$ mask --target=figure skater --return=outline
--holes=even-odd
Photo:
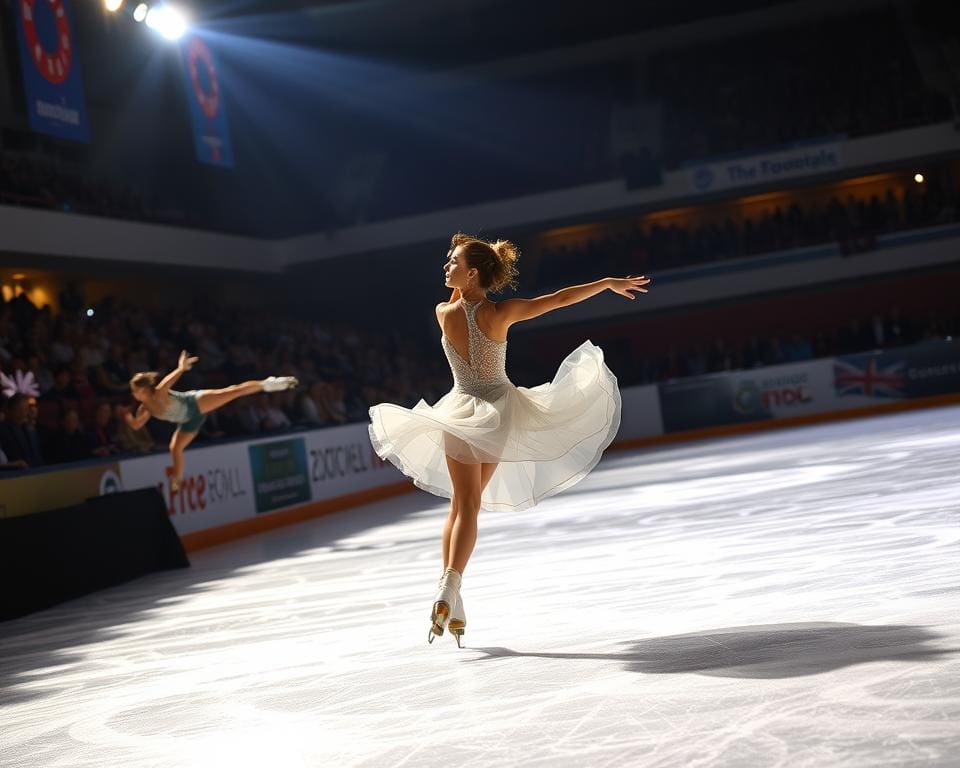
[[[444,267],[445,285],[453,289],[450,300],[435,307],[442,334],[441,343],[453,373],[454,387],[432,407],[422,400],[410,410],[390,403],[371,407],[370,439],[379,456],[392,462],[422,489],[452,500],[441,540],[443,574],[432,606],[429,642],[449,628],[459,647],[467,623],[460,591],[462,575],[475,546],[479,509],[522,511],[577,483],[591,471],[619,429],[621,404],[615,376],[605,367],[602,351],[587,340],[564,360],[552,382],[529,389],[512,385],[505,372],[507,333],[512,325],[588,299],[608,289],[632,300],[635,292],[646,293],[647,277],[607,278],[532,299],[489,300],[488,294],[516,284],[518,249],[509,241],[488,242],[459,233],[453,237]]]
[[[272,376],[262,380],[253,380],[221,389],[197,390],[182,392],[171,389],[184,372],[188,372],[199,359],[182,350],[177,368],[161,380],[159,372],[139,372],[131,378],[130,385],[133,396],[140,404],[134,416],[128,412],[124,416],[126,423],[134,429],[141,429],[151,417],[179,425],[170,440],[169,448],[173,462],[171,489],[177,491],[182,481],[184,459],[183,452],[195,438],[205,420],[206,414],[240,397],[261,392],[281,391],[298,386],[298,379],[290,376]]]

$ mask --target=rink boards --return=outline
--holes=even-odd
[[[0,481],[0,517],[28,514],[75,504],[87,498],[119,490],[156,487],[165,500],[174,525],[190,547],[202,546],[391,495],[412,487],[398,470],[380,460],[371,447],[365,422],[343,426],[191,448],[186,453],[184,484],[177,492],[170,485],[171,462],[167,453],[32,472]],[[623,388],[622,422],[614,445],[636,445],[674,438],[792,424],[834,416],[867,415],[905,407],[946,404],[960,399],[960,341],[936,340],[910,347],[673,380],[653,385]]]

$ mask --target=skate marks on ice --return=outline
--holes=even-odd
[[[821,674],[852,665],[886,661],[916,662],[939,659],[960,652],[960,648],[937,648],[926,645],[943,637],[925,627],[905,625],[866,626],[846,623],[823,622],[737,627],[626,642],[624,651],[609,653],[523,652],[500,647],[472,648],[480,655],[467,660],[473,662],[513,658],[567,659],[573,661],[620,661],[625,671],[649,674],[692,673],[723,677],[772,679]]]

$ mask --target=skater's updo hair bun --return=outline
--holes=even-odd
[[[468,266],[478,270],[480,287],[497,293],[507,287],[515,290],[518,273],[516,266],[519,256],[519,249],[508,240],[485,241],[459,232],[451,238],[451,249],[463,246],[462,252]]]
[[[131,378],[130,383],[131,388],[145,388],[154,389],[160,381],[160,374],[157,372],[141,372],[136,374]]]

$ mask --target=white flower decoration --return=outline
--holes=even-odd
[[[0,371],[0,388],[7,398],[11,397],[15,394],[19,393],[35,397],[39,396],[40,392],[33,373],[30,371],[25,372],[19,371],[15,371],[13,379]]]

